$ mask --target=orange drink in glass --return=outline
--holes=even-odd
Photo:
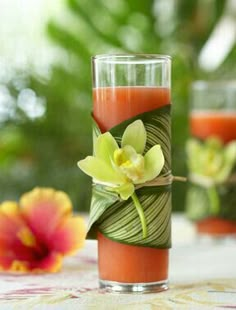
[[[235,98],[236,92],[236,82],[230,81],[220,82],[222,81],[214,82],[198,81],[193,84],[192,91],[190,118],[190,132],[191,136],[203,142],[210,138],[218,139],[225,147],[236,140],[236,102]],[[212,212],[210,206],[210,201],[206,195],[202,204],[200,198],[203,191],[199,187],[199,204],[205,205],[205,212],[199,218],[195,220],[197,233],[220,237],[229,235],[236,234],[236,218],[235,205],[236,201],[235,194],[236,179],[235,176],[236,166],[234,165],[230,175],[226,181],[215,185],[218,198],[218,212]],[[191,208],[192,201],[189,198],[187,208]],[[236,152],[235,154],[235,163],[236,161]]]
[[[143,114],[165,107],[170,107],[171,102],[170,85],[170,59],[168,56],[154,55],[101,55],[93,57],[93,116],[102,133],[107,131],[125,121]],[[100,286],[107,288],[113,291],[126,292],[150,292],[166,290],[168,286],[169,247],[142,246],[135,244],[114,240],[101,231],[98,224],[97,234],[98,246],[98,262]]]

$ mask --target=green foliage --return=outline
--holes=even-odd
[[[87,210],[90,203],[90,180],[77,167],[76,162],[91,153],[91,123],[90,116],[92,104],[91,91],[91,56],[96,54],[117,52],[170,54],[173,58],[172,83],[173,110],[172,114],[173,118],[173,173],[177,175],[186,175],[184,146],[188,133],[188,100],[189,86],[193,79],[208,76],[199,70],[197,63],[199,52],[223,12],[225,1],[219,0],[212,1],[192,0],[148,0],[144,1],[122,0],[67,0],[65,4],[65,20],[57,20],[53,19],[48,23],[47,32],[52,41],[61,50],[63,55],[62,60],[53,66],[49,80],[44,81],[36,77],[30,79],[29,87],[35,90],[38,96],[46,99],[46,110],[43,116],[33,120],[21,113],[13,119],[8,120],[1,126],[5,128],[0,137],[0,148],[3,152],[0,156],[0,165],[2,169],[0,177],[1,196],[9,198],[17,196],[24,190],[28,190],[36,185],[51,186],[65,190],[72,198],[76,208]],[[174,187],[174,210],[183,209],[183,201],[186,185],[177,183]],[[17,90],[12,87],[12,91],[17,95]],[[236,57],[234,51],[231,59]],[[228,69],[231,63],[226,63]],[[9,137],[4,137],[6,131]]]

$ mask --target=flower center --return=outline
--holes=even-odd
[[[18,239],[19,239],[23,245],[29,248],[31,248],[31,250],[36,260],[40,260],[48,255],[49,251],[47,247],[43,244],[38,242],[36,238],[31,231],[31,230],[26,227],[22,228],[17,234]]]
[[[126,146],[123,148],[115,150],[114,155],[114,161],[115,163],[121,171],[126,177],[134,182],[138,181],[143,176],[144,170],[144,159],[142,155],[136,153],[136,152],[133,147],[129,146]]]

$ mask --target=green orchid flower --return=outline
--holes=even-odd
[[[142,184],[156,178],[160,173],[164,165],[164,156],[160,145],[155,145],[143,155],[146,146],[147,134],[143,122],[140,120],[136,120],[127,127],[123,134],[120,147],[114,138],[109,132],[99,135],[95,141],[94,146],[94,156],[89,156],[78,162],[78,165],[81,170],[93,178],[94,183],[106,186],[107,190],[115,192],[124,200],[126,200],[131,197],[133,200],[139,214],[143,229],[143,235],[146,235],[145,220],[142,209],[135,192],[135,185]]]
[[[229,178],[236,163],[236,141],[233,141],[225,145],[218,138],[214,137],[209,137],[205,142],[201,142],[195,139],[192,139],[187,142],[187,162],[190,174],[194,180],[198,180],[198,183],[201,184],[207,188],[208,197],[212,208],[212,212],[216,214],[219,210],[220,206],[220,202],[218,194],[216,189],[216,185],[224,183]]]
[[[236,162],[236,141],[233,141],[225,145],[216,137],[210,137],[203,143],[197,140],[192,139],[187,142],[187,153],[188,161],[187,161],[190,173],[198,175],[206,178],[210,180],[214,183],[219,184],[225,182],[229,177]]]

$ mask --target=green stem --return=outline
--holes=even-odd
[[[207,192],[210,203],[212,213],[215,215],[217,215],[220,209],[220,205],[219,194],[218,196],[217,190],[215,186],[210,186],[212,187],[208,188]]]
[[[147,225],[145,215],[143,209],[135,192],[134,192],[131,197],[133,201],[139,216],[141,222],[143,234],[143,238],[146,238],[148,234],[147,233]]]

